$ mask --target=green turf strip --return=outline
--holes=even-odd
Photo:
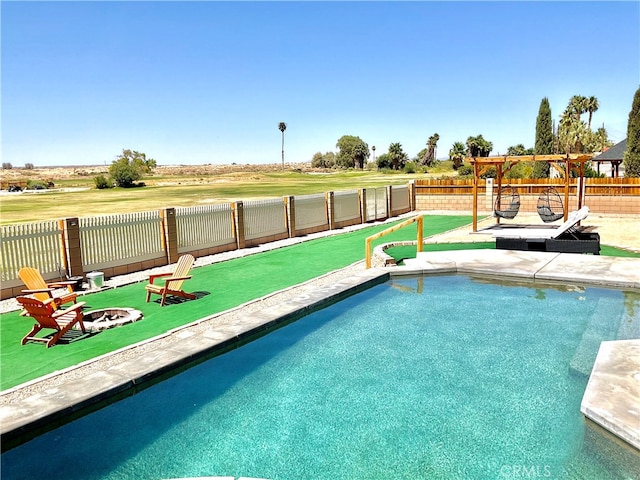
[[[631,258],[640,258],[640,253],[633,252],[628,250],[618,248],[605,245],[601,245],[601,250],[600,254],[606,256],[626,257]]]
[[[424,251],[436,251],[485,249],[495,249],[495,242],[475,242],[473,243],[456,243],[428,244],[424,245]],[[397,264],[401,264],[402,260],[415,258],[417,250],[415,245],[406,245],[404,246],[397,246],[386,249],[385,253],[393,257]],[[640,258],[640,253],[637,253],[622,249],[605,245],[601,245],[601,250],[600,254],[604,256],[608,256]]]
[[[32,321],[14,312],[2,315],[0,327],[1,364],[0,371],[0,386],[2,390],[166,332],[171,329],[228,309],[276,291],[311,279],[363,259],[365,255],[364,244],[367,237],[394,225],[390,223],[313,240],[299,244],[191,270],[193,278],[184,284],[187,291],[198,293],[198,300],[160,307],[157,302],[145,303],[144,282],[84,296],[80,299],[87,302],[85,310],[113,307],[128,307],[141,310],[145,316],[142,321],[105,331],[69,344],[59,344],[49,349],[42,344],[30,343],[21,347],[20,340],[30,329]],[[429,215],[425,217],[423,233],[426,237],[468,224],[473,220],[471,216],[445,216]],[[374,246],[383,243],[416,239],[416,224],[414,223],[374,242]]]
[[[451,243],[425,244],[422,250],[427,252],[434,251],[444,251],[466,249],[495,249],[495,242],[473,242],[469,243]],[[403,260],[415,258],[417,251],[416,245],[404,245],[402,246],[396,246],[385,249],[385,253],[393,257],[397,264],[401,264]]]

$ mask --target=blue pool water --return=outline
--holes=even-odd
[[[638,295],[597,288],[545,288],[537,285],[503,286],[461,276],[396,279],[317,312],[242,347],[200,365],[133,396],[41,436],[2,455],[2,478],[143,479],[222,475],[283,479],[359,479],[634,478],[633,467],[617,446],[594,435],[578,411],[599,342],[624,336],[637,325],[640,306]]]

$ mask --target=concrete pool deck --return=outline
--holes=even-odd
[[[398,275],[421,275],[456,273],[502,278],[524,279],[618,288],[640,291],[640,259],[537,252],[498,250],[462,250],[420,253],[415,260],[407,260],[407,266],[366,270],[362,262],[219,314],[204,318],[155,338],[5,391],[0,396],[0,423],[3,451],[44,432],[112,402],[132,394],[206,359],[243,344],[279,325],[293,321],[308,313]],[[640,403],[640,339],[621,342],[604,342],[592,373],[581,409],[585,416],[634,447],[640,449],[640,418],[638,410]],[[626,360],[622,362],[616,360],[621,354]]]

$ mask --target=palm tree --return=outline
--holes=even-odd
[[[484,157],[488,157],[490,154],[493,148],[493,146],[492,142],[490,142],[484,139],[482,135],[478,135],[477,139],[479,151],[479,156]]]
[[[571,112],[565,111],[561,118],[558,130],[558,138],[561,146],[566,153],[581,153],[583,149],[587,133],[585,123],[574,116]]]
[[[282,135],[282,169],[284,172],[284,133],[287,127],[286,123],[284,122],[280,122],[277,128],[281,131]]]
[[[438,133],[434,133],[427,141],[427,149],[424,156],[421,161],[422,164],[426,166],[432,166],[435,162],[436,151],[437,143],[440,137]]]
[[[466,149],[470,157],[475,157],[479,156],[479,154],[480,146],[478,141],[478,137],[469,136],[467,139],[466,144]]]
[[[404,168],[407,158],[407,154],[404,152],[400,143],[392,143],[389,147],[388,153],[390,160],[392,169],[397,170]]]
[[[599,104],[598,100],[595,96],[591,96],[586,99],[585,104],[586,109],[589,114],[587,126],[589,131],[591,130],[591,122],[593,113],[598,110],[599,106]]]
[[[458,169],[462,165],[463,161],[467,154],[467,150],[465,146],[462,142],[455,142],[449,152],[449,157],[454,163],[454,169]]]
[[[567,108],[570,113],[574,116],[575,120],[580,121],[581,115],[587,111],[586,106],[587,98],[583,96],[579,95],[574,95],[570,100],[569,104]]]
[[[467,148],[469,157],[484,157],[488,156],[491,152],[493,148],[492,142],[485,140],[481,134],[475,137],[471,136],[467,138],[466,147]]]
[[[364,169],[365,158],[368,158],[369,154],[368,146],[364,142],[360,142],[355,145],[353,149],[352,153],[354,160],[354,166],[357,168]]]

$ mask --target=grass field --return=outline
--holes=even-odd
[[[119,188],[97,190],[93,183],[93,177],[87,176],[54,179],[57,188],[53,190],[38,190],[2,195],[0,224],[22,223],[81,216],[93,216],[114,213],[122,213],[154,210],[164,207],[179,207],[278,197],[393,185],[402,185],[413,179],[422,178],[425,174],[386,174],[373,171],[338,171],[334,172],[270,171],[233,172],[217,174],[208,173],[205,168],[201,173],[190,171],[171,175],[164,172],[144,179],[145,187],[125,189]]]

